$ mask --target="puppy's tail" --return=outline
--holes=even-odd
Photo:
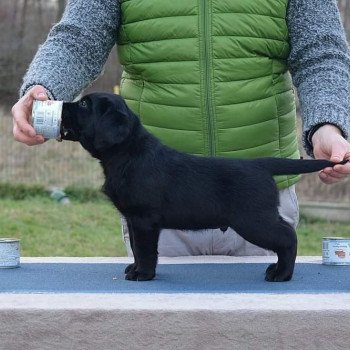
[[[326,160],[305,160],[301,159],[297,160],[293,159],[275,158],[262,158],[257,160],[258,164],[262,167],[268,170],[273,175],[294,175],[319,171],[327,167],[332,167],[338,164],[345,165],[349,160],[344,160],[338,163],[336,163]]]

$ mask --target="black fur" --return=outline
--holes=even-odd
[[[104,171],[105,178],[104,191],[127,221],[135,262],[126,268],[126,280],[149,280],[155,277],[158,238],[161,228],[192,230],[222,228],[231,227],[249,242],[277,253],[278,262],[269,266],[266,271],[266,281],[287,281],[292,277],[297,251],[297,239],[295,231],[278,213],[279,197],[273,175],[297,174],[316,171],[335,165],[327,160],[296,160],[272,158],[263,158],[254,160],[199,157],[179,152],[164,145],[141,125],[139,118],[130,110],[119,95],[105,94],[88,94],[80,102],[63,104],[62,131],[63,139],[77,141],[94,157],[99,159]]]

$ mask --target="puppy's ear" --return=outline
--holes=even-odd
[[[97,122],[95,128],[94,146],[97,151],[103,151],[108,149],[115,145],[120,144],[130,135],[132,122],[129,116],[123,113],[117,112],[113,109],[110,109],[102,115]]]

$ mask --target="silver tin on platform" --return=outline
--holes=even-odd
[[[328,265],[350,265],[350,238],[338,237],[324,237],[323,239],[322,250],[323,254],[322,255],[322,260],[323,264]]]
[[[11,238],[0,238],[0,268],[16,268],[20,266],[20,241],[19,239]]]
[[[47,139],[52,139],[61,140],[61,136],[60,132],[62,115],[62,111],[63,101],[58,101],[48,100],[46,101],[34,101],[32,111],[32,124],[37,134],[41,135]]]

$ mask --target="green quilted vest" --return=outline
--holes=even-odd
[[[289,53],[288,34],[286,19],[288,0],[121,0],[121,22],[118,38],[119,59],[124,68],[121,84],[121,93],[132,110],[140,116],[145,127],[165,144],[191,154],[246,158],[252,158],[268,156],[298,158],[294,93],[290,75],[287,70],[286,61]],[[275,177],[280,189],[295,183],[299,177]]]

